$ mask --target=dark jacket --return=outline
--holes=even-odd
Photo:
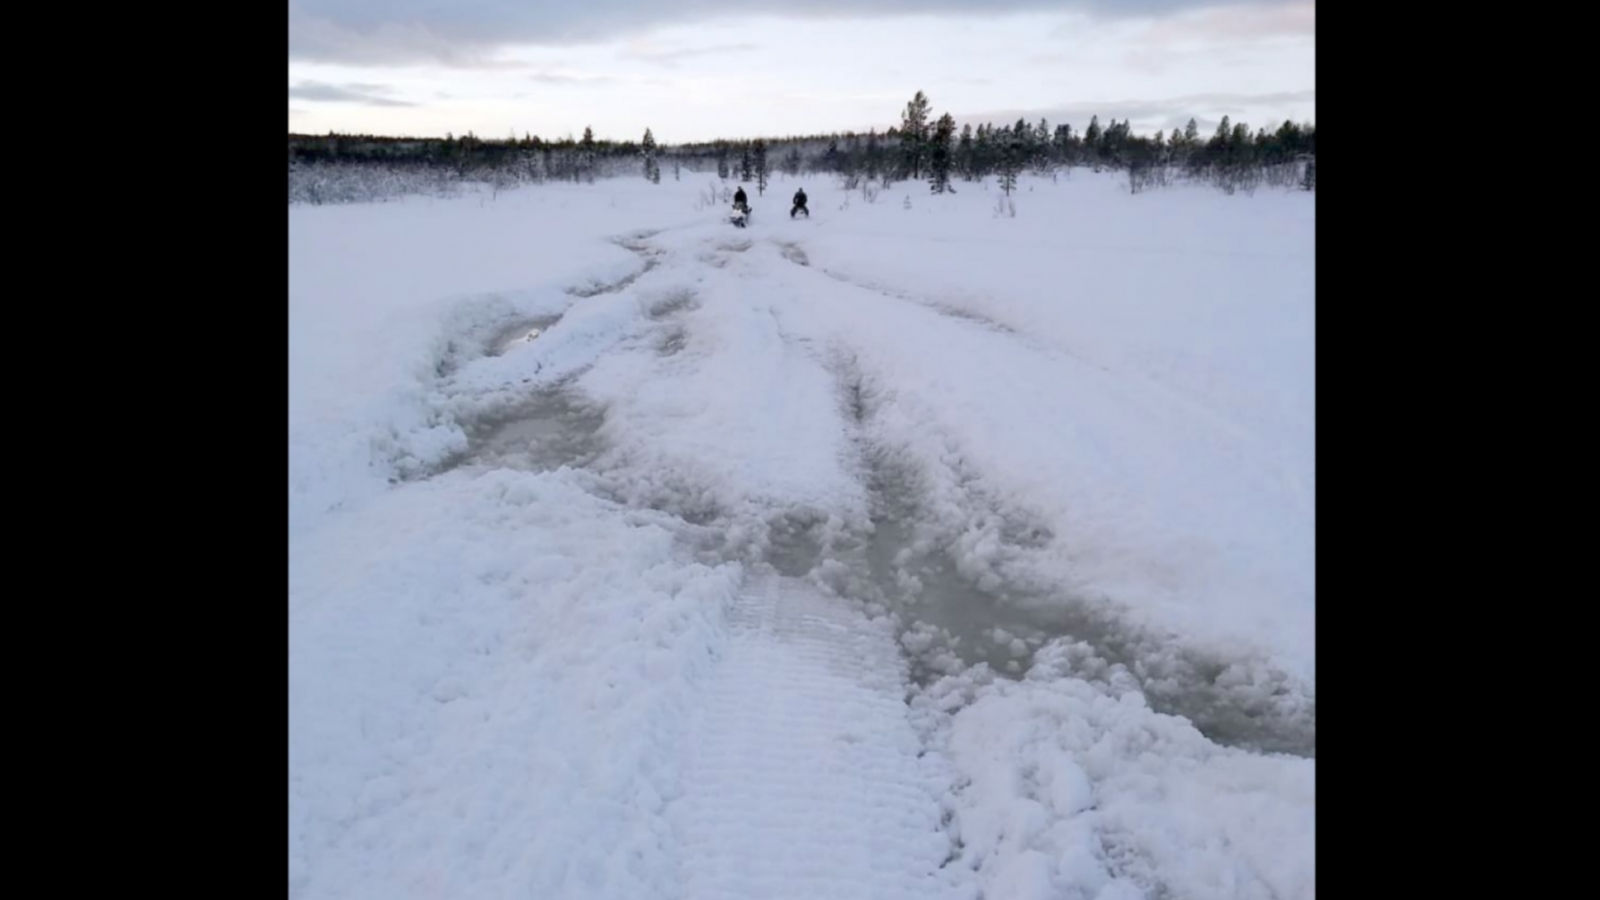
[[[747,201],[747,197],[742,187],[738,189],[734,195],[734,204],[745,204]]]
[[[807,198],[803,190],[798,190],[794,198],[794,204],[797,206],[805,206],[806,204]]]

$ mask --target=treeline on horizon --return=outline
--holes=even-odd
[[[497,139],[447,134],[444,138],[410,138],[343,134],[289,135],[291,202],[340,202],[351,188],[341,189],[337,169],[362,181],[360,170],[396,185],[387,191],[373,184],[371,193],[403,191],[400,182],[420,181],[440,190],[455,181],[482,181],[501,189],[525,182],[559,181],[592,182],[598,178],[640,175],[658,183],[665,168],[674,178],[713,171],[722,179],[735,177],[764,191],[774,170],[789,175],[826,173],[840,176],[847,190],[869,181],[883,188],[900,181],[925,180],[934,194],[954,189],[951,181],[977,181],[994,175],[1008,195],[1024,171],[1046,176],[1073,167],[1126,171],[1134,193],[1183,179],[1211,184],[1229,193],[1265,184],[1315,190],[1315,126],[1286,121],[1272,132],[1223,119],[1210,135],[1202,135],[1194,118],[1183,128],[1148,136],[1134,134],[1128,120],[1102,125],[1096,115],[1084,130],[1045,121],[957,127],[949,112],[933,120],[927,96],[919,90],[902,111],[899,124],[879,131],[660,145],[649,128],[639,141],[601,139],[588,127],[581,138],[544,139],[533,134]]]

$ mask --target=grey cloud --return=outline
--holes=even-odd
[[[608,76],[572,76],[555,73],[540,72],[529,76],[530,80],[540,83],[556,85],[597,85],[613,83],[617,80]]]
[[[1291,0],[1287,2],[1247,9],[1225,7],[1206,10],[1195,16],[1186,17],[1180,22],[1160,22],[1145,39],[1158,43],[1203,39],[1214,41],[1250,41],[1275,37],[1312,37],[1315,33],[1315,0]]]
[[[289,58],[360,65],[431,63],[473,68],[512,66],[494,59],[496,48],[516,44],[548,45],[593,42],[641,34],[659,26],[763,14],[803,18],[867,19],[910,14],[960,14],[988,16],[1011,12],[1081,12],[1104,18],[1154,17],[1176,12],[1222,6],[1303,4],[1305,0],[746,0],[734,8],[725,0],[679,0],[670,4],[654,0],[586,0],[582,3],[530,2],[523,0],[482,0],[469,4],[444,5],[434,0],[289,0]]]
[[[678,61],[689,58],[734,52],[746,52],[758,49],[754,43],[737,43],[702,47],[665,50],[629,49],[625,55],[645,61],[669,67],[675,66]]]
[[[989,123],[1003,125],[1015,123],[1019,118],[1033,125],[1044,117],[1050,125],[1071,124],[1079,133],[1097,115],[1103,127],[1114,121],[1129,120],[1136,125],[1136,133],[1183,126],[1193,117],[1204,134],[1208,127],[1213,129],[1224,113],[1237,119],[1250,108],[1277,107],[1315,102],[1315,89],[1299,91],[1256,94],[1205,93],[1165,99],[1074,103],[1045,108],[1000,110],[955,116],[958,125]],[[1252,127],[1275,127],[1279,121],[1249,122]]]
[[[393,92],[388,86],[356,83],[341,85],[336,85],[312,81],[302,81],[296,85],[289,87],[288,93],[290,97],[319,102],[335,102],[387,107],[410,107],[416,104],[374,95]]]

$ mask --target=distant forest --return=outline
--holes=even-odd
[[[532,134],[495,139],[472,135],[418,138],[334,134],[289,136],[290,202],[327,203],[363,201],[413,193],[450,194],[462,183],[485,183],[498,190],[524,183],[549,181],[594,182],[597,178],[642,177],[658,183],[661,178],[713,172],[721,179],[735,178],[764,192],[772,174],[834,174],[846,189],[874,189],[905,181],[925,181],[933,194],[957,189],[954,184],[995,177],[1002,191],[1009,196],[1023,172],[1052,177],[1077,167],[1125,172],[1134,193],[1183,181],[1209,184],[1228,193],[1264,186],[1315,190],[1315,125],[1286,122],[1272,132],[1223,119],[1212,134],[1203,136],[1192,118],[1185,129],[1150,136],[1134,135],[1127,120],[1102,125],[1096,115],[1083,131],[1047,121],[956,127],[949,112],[933,119],[927,97],[919,90],[901,112],[899,125],[878,131],[662,145],[647,128],[639,142],[598,139],[588,127],[581,138],[544,139]]]

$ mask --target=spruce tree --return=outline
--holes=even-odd
[[[1053,151],[1057,159],[1064,165],[1070,166],[1071,162],[1072,137],[1070,124],[1061,124],[1056,127],[1053,138]]]
[[[1041,118],[1037,126],[1033,131],[1031,143],[1033,160],[1036,172],[1041,175],[1050,174],[1053,167],[1052,140],[1052,135],[1045,118]]]
[[[1001,186],[1007,197],[1016,189],[1019,174],[1026,163],[1027,144],[1025,134],[1009,127],[1002,130],[999,137],[998,166]],[[1026,131],[1025,123],[1022,131]]]
[[[653,183],[659,184],[660,175],[657,160],[657,146],[651,130],[647,127],[641,145],[641,152],[644,162],[644,177]]]
[[[596,142],[591,128],[586,126],[582,140],[580,144],[579,172],[575,173],[575,180],[579,176],[593,184],[596,161]]]
[[[1091,122],[1084,133],[1083,142],[1086,153],[1091,161],[1097,161],[1100,153],[1100,144],[1102,136],[1102,131],[1097,115],[1091,117]]]
[[[757,139],[754,143],[752,158],[753,171],[757,180],[758,194],[763,194],[768,182],[768,173],[767,146],[764,139]]]
[[[920,179],[928,153],[929,126],[927,120],[929,109],[929,102],[923,91],[918,90],[903,112],[900,133],[903,169],[911,179]]]
[[[993,136],[991,124],[986,123],[979,126],[974,135],[973,158],[974,172],[979,179],[984,178],[994,170],[995,157]]]
[[[946,112],[938,121],[929,144],[929,174],[930,188],[933,193],[943,193],[949,190],[949,178],[951,166],[951,153],[955,127],[953,117]]]

